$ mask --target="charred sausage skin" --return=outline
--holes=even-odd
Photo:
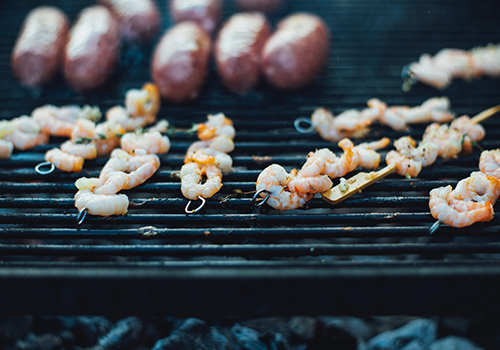
[[[158,31],[160,27],[161,21],[159,10],[157,6],[153,0],[100,0],[101,4],[109,8],[116,17],[120,24],[122,37],[126,40],[134,42],[143,42],[151,40]]]
[[[280,22],[276,31],[268,40],[264,47],[262,55],[262,67],[264,74],[269,82],[276,87],[283,89],[292,89],[300,87],[308,83],[319,73],[326,63],[329,50],[329,32],[325,23],[318,17],[314,15],[301,13],[291,15]]]
[[[183,102],[196,98],[207,74],[207,69],[211,48],[211,40],[207,33],[196,22],[190,21],[186,21],[176,25],[164,34],[157,45],[153,54],[152,65],[152,76],[155,83],[158,87],[163,98],[175,102]]]
[[[215,46],[215,54],[217,70],[224,84],[231,90],[238,93],[244,93],[250,91],[258,82],[261,72],[260,68],[261,54],[262,49],[265,42],[270,35],[271,29],[266,17],[262,13],[256,12],[234,14],[220,30]]]
[[[120,37],[119,24],[117,20],[106,7],[99,5],[86,8],[82,10],[76,22],[69,32],[69,38],[65,48],[64,74],[67,81],[75,90],[87,90],[95,88],[104,83],[109,77],[114,70],[118,59],[120,48]]]
[[[170,0],[170,12],[173,19],[176,23],[183,21],[194,21],[200,24],[203,29],[209,33],[212,33],[217,26],[221,16],[222,6],[222,0]]]
[[[14,74],[20,81],[29,86],[39,86],[49,81],[55,74],[62,62],[64,47],[66,40],[69,24],[67,17],[62,11],[55,7],[45,6],[40,6],[30,11],[24,22],[13,50],[11,58],[11,66]]]

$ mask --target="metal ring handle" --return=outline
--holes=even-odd
[[[84,221],[86,217],[89,210],[89,209],[85,207],[80,210],[77,217],[77,226],[80,226]]]
[[[266,189],[260,189],[262,190],[258,190],[254,195],[252,199],[252,202],[254,202],[254,205],[258,207],[262,206],[269,198],[271,193]],[[261,194],[259,193],[263,193],[264,191],[266,194],[266,195],[263,200],[257,203],[257,197]]]
[[[296,130],[300,133],[306,134],[311,133],[315,131],[315,127],[313,126],[310,118],[302,117],[300,117],[294,120],[294,126]],[[301,123],[305,123],[309,126],[306,128],[302,128],[304,127],[300,126]]]
[[[43,175],[47,175],[52,173],[55,169],[56,168],[54,164],[50,162],[42,162],[35,166],[35,170],[38,174]],[[42,166],[43,167],[49,166],[50,165],[49,169],[47,170],[41,170]]]
[[[201,199],[201,204],[196,208],[192,210],[189,210],[189,206],[191,205],[192,201],[190,200],[187,204],[185,208],[185,213],[188,214],[194,214],[200,211],[204,206],[206,202],[206,201],[203,197],[199,196],[197,197],[200,201]]]

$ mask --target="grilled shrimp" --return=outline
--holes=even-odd
[[[157,155],[146,154],[146,150],[138,149],[135,151],[136,155],[131,155],[120,149],[116,149],[111,153],[111,157],[101,171],[98,187],[102,186],[117,172],[121,172],[127,174],[127,180],[125,186],[121,189],[130,189],[141,184],[151,177],[156,172],[160,165],[160,161]]]
[[[472,121],[472,119],[465,115],[452,121],[450,125],[450,129],[456,131],[462,135],[465,134],[467,135],[466,139],[469,137],[470,141],[477,142],[481,140],[485,137],[485,130],[483,126]]]
[[[150,132],[154,132],[157,131],[161,133],[163,133],[167,132],[169,126],[169,122],[167,120],[163,119],[159,121],[156,124],[148,128],[149,133]]]
[[[452,186],[446,186],[437,188],[430,191],[430,196],[429,205],[432,216],[441,222],[456,227],[463,227],[471,225],[476,222],[485,222],[493,219],[494,213],[491,201],[481,202],[475,202],[471,200],[467,201],[459,200],[455,199],[453,195]]]
[[[69,140],[61,144],[61,151],[65,153],[73,155],[82,157],[84,159],[93,159],[97,157],[97,149],[95,143],[92,142],[88,143],[75,143]]]
[[[214,165],[218,168],[225,173],[232,171],[232,158],[227,154],[223,152],[215,150],[211,148],[203,148],[198,150],[187,155],[185,159],[185,163],[191,162],[195,162],[201,165]]]
[[[450,102],[448,98],[444,97],[439,98],[430,98],[419,106],[414,107],[402,106],[397,106],[386,109],[384,113],[382,113],[379,119],[380,123],[390,126],[393,129],[399,131],[404,131],[408,129],[408,124],[420,123],[424,123],[432,121],[437,122],[446,122],[450,121],[454,118],[454,114],[449,110],[450,106]]]
[[[62,151],[59,149],[55,148],[48,151],[45,155],[45,160],[53,164],[57,168],[64,171],[69,172],[80,172],[82,169],[84,163],[84,159],[82,157],[69,154]]]
[[[288,174],[284,168],[276,164],[272,164],[263,170],[259,175],[257,179],[256,186],[256,191],[265,190],[269,193],[269,197],[266,203],[272,207],[280,211],[297,209],[297,208],[301,207],[315,195],[311,193],[307,193],[293,192],[288,189],[288,184],[293,178],[293,174]],[[260,196],[265,197],[266,193],[261,193]]]
[[[8,159],[11,157],[13,150],[14,146],[13,146],[12,142],[1,139],[0,140],[0,159]]]
[[[479,167],[482,172],[488,175],[494,176],[500,179],[500,149],[496,149],[494,150],[487,150],[482,152],[480,158],[479,163]]]
[[[162,136],[160,132],[156,131],[155,132],[137,133],[126,133],[121,139],[121,148],[131,154],[134,154],[135,150],[140,149],[144,149],[149,154],[160,154],[167,153],[170,148],[170,139],[166,136]]]
[[[471,173],[469,177],[460,181],[453,192],[453,197],[458,200],[471,200],[475,202],[481,202],[490,201],[493,206],[500,195],[500,181],[495,176],[487,175],[481,172],[477,171]]]
[[[335,142],[340,140],[345,136],[340,134],[336,129],[333,124],[334,118],[330,112],[324,108],[317,108],[313,113],[311,117],[311,123],[314,128],[323,139]]]
[[[215,165],[203,165],[191,162],[183,165],[180,172],[181,182],[181,190],[184,196],[189,199],[194,200],[198,199],[198,195],[204,198],[209,198],[219,191],[222,186],[222,173]],[[207,180],[202,184],[204,177]]]
[[[500,194],[500,182],[496,177],[479,172],[473,172],[469,177],[460,181],[454,190],[449,186],[433,189],[430,193],[430,197],[429,206],[433,217],[446,224],[456,227],[462,227],[470,225],[476,222],[489,221],[493,218],[493,207]]]
[[[208,115],[208,119],[206,123],[201,123],[197,125],[197,134],[199,139],[203,141],[209,140],[217,136],[224,135],[230,138],[230,139],[234,139],[235,131],[232,120],[228,118],[222,113],[219,113],[215,115]]]
[[[75,195],[75,206],[80,211],[86,208],[89,214],[101,216],[122,215],[126,214],[128,209],[129,201],[128,197],[123,194],[113,194],[109,195],[101,194],[97,194],[94,192],[98,183],[98,179],[94,178],[79,178],[75,184],[79,190]]]
[[[433,123],[428,126],[425,130],[423,137],[423,141],[427,141],[433,143],[437,147],[438,151],[438,156],[445,159],[454,158],[461,152],[464,140],[463,134],[450,130],[449,126],[445,124],[441,125],[437,123]]]
[[[95,123],[90,120],[82,119],[77,121],[73,128],[71,135],[71,141],[75,143],[79,143],[88,142],[92,140],[94,136],[95,130]]]
[[[126,110],[128,114],[132,117],[142,117],[147,116],[155,118],[159,111],[161,98],[160,97],[159,91],[156,85],[149,83],[143,85],[142,89],[131,89],[126,92],[125,101]]]
[[[367,169],[375,169],[379,166],[380,160],[380,154],[374,150],[385,148],[390,142],[390,138],[383,138],[377,141],[369,142],[358,144],[355,148],[359,155],[360,160],[358,166]]]
[[[225,135],[220,135],[206,141],[202,141],[194,142],[188,149],[186,153],[186,157],[200,149],[207,148],[211,148],[217,151],[228,153],[233,151],[235,146],[232,139]]]
[[[0,139],[4,137],[6,135],[13,133],[16,128],[12,120],[0,120]]]
[[[362,111],[353,110],[349,110],[335,117],[327,110],[323,108],[317,108],[313,113],[311,117],[311,124],[323,139],[336,142],[344,138],[351,137],[357,138],[362,137],[369,131],[367,127],[373,123],[378,117],[380,110],[378,106],[374,107],[371,107]]]
[[[423,166],[427,166],[431,164],[435,161],[438,154],[438,149],[435,144],[424,140],[417,147],[415,140],[408,136],[405,137],[402,137],[394,142],[394,146],[396,147],[396,151],[392,151],[387,154],[386,159],[387,164],[396,163],[396,171],[399,175],[404,176],[417,177]]]
[[[96,125],[93,138],[93,142],[96,144],[97,154],[99,156],[110,154],[114,149],[120,145],[120,140],[121,136],[125,134],[126,130],[118,123],[114,121],[107,120],[106,122],[100,123]]]
[[[332,181],[327,175],[309,176],[303,176],[300,174],[296,176],[294,172],[291,173],[292,178],[287,186],[289,190],[293,192],[297,192],[307,194],[312,194],[324,192],[329,190],[333,185]]]
[[[332,178],[342,177],[347,173],[354,170],[358,166],[360,161],[360,157],[357,149],[355,148],[353,143],[348,139],[343,139],[337,144],[342,148],[344,152],[341,157],[336,157],[332,162],[330,157],[327,160],[327,164],[325,170],[325,174]]]
[[[500,62],[500,45],[489,45],[485,47],[478,47],[471,50],[473,68],[477,76],[484,75],[494,77],[498,77],[500,74],[500,65],[497,63]]]
[[[56,136],[70,137],[74,126],[79,119],[87,119],[92,121],[96,121],[100,119],[101,113],[98,107],[85,106],[81,108],[77,106],[68,106],[58,107],[51,105],[47,105],[35,109],[32,114],[33,117],[40,126],[41,130],[45,133]]]
[[[106,114],[106,120],[115,122],[123,127],[127,131],[134,131],[137,129],[142,128],[151,123],[155,122],[156,118],[155,116],[147,114],[142,116],[132,117],[128,114],[126,109],[120,106],[116,106],[109,109]]]
[[[22,116],[12,120],[12,124],[15,128],[13,132],[9,134],[4,136],[4,139],[12,143],[16,149],[24,150],[48,143],[49,139],[49,135],[45,133],[41,132],[39,124],[31,117],[26,116]]]

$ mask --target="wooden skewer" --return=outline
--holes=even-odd
[[[338,204],[356,193],[358,193],[362,190],[370,185],[396,171],[396,167],[395,164],[391,164],[380,170],[368,173],[364,172],[359,173],[340,184],[323,193],[322,194],[322,198],[329,203],[333,205]],[[486,110],[478,114],[471,119],[476,124],[480,123],[500,111],[500,105],[497,105]]]
[[[322,198],[329,203],[334,205],[339,203],[359,192],[373,183],[396,171],[396,165],[393,163],[380,170],[367,173],[365,172],[361,172],[347,180],[346,183],[342,183],[321,194]]]
[[[474,123],[478,124],[484,121],[493,115],[500,111],[500,105],[497,105],[481,112],[472,118],[471,119]]]

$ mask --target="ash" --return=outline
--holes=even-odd
[[[231,319],[203,320],[195,318],[151,317],[131,317],[114,319],[105,317],[78,316],[68,317],[11,316],[0,318],[0,350],[84,350],[184,350],[224,350],[228,349],[243,350],[316,350],[324,349],[369,350],[467,350],[496,349],[500,348],[500,333],[498,317],[491,317],[475,320],[460,318],[433,318],[427,319],[403,316],[371,317],[360,318],[354,317],[308,316],[276,317],[253,319]]]

